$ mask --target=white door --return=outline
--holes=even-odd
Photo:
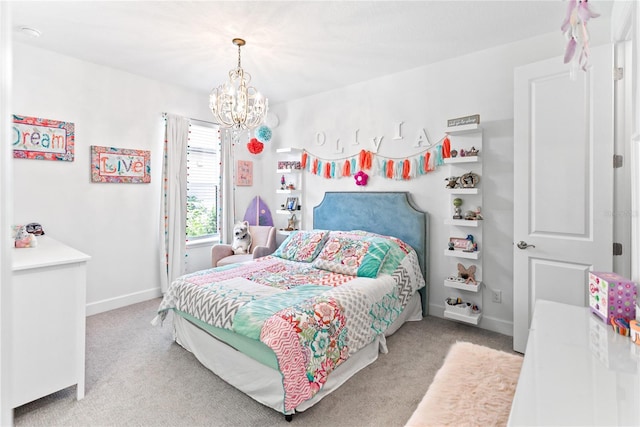
[[[535,300],[544,299],[580,306],[588,305],[587,290],[588,270],[612,271],[613,203],[613,50],[609,45],[592,49],[591,60],[592,68],[587,72],[577,71],[574,80],[560,57],[520,67],[515,70],[514,93],[514,350],[524,353]]]

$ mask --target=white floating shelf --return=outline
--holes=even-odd
[[[300,190],[291,190],[287,189],[283,190],[284,189],[279,189],[275,191],[277,192],[275,193],[280,194],[299,194],[300,192]]]
[[[278,209],[277,211],[276,209],[276,214],[287,215],[295,214],[295,213],[299,211],[295,210],[286,210]]]
[[[480,255],[480,251],[469,252],[465,252],[461,250],[450,250],[446,249],[445,248],[444,253],[445,256],[462,258],[469,259],[478,259]]]
[[[445,189],[451,194],[468,194],[466,195],[473,194],[478,194],[478,188],[456,188],[452,189]]]
[[[294,147],[282,147],[284,148],[280,148],[276,149],[276,153],[298,153],[302,151],[302,149]]]
[[[445,131],[445,133],[452,135],[457,135],[475,132],[482,129],[479,124],[466,124],[468,125],[463,125],[451,127],[447,127]]]
[[[294,231],[299,231],[299,229],[291,230],[278,229],[277,231],[276,229],[276,233],[280,235],[288,235]]]
[[[447,318],[460,321],[471,324],[476,325],[478,324],[482,314],[481,312],[479,313],[467,315],[462,314],[453,312],[450,312],[445,309],[444,313],[444,317]]]
[[[464,283],[445,279],[444,281],[444,285],[445,287],[461,289],[462,290],[473,292],[479,292],[481,288],[482,284],[482,282],[477,282],[477,284],[468,284]]]
[[[461,226],[468,227],[478,227],[480,221],[478,220],[453,219],[452,219],[445,219],[444,224],[447,225]]]
[[[479,159],[477,155],[476,156],[452,157],[448,158],[444,158],[443,161],[446,164],[467,163],[472,163],[479,162]]]
[[[298,173],[302,172],[302,169],[278,169],[277,168],[276,173],[281,174]]]

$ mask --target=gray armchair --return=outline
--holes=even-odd
[[[272,254],[276,248],[276,229],[272,226],[249,226],[249,230],[252,237],[252,243],[249,249],[249,253],[237,255],[234,254],[230,244],[217,244],[213,246],[211,251],[212,259],[212,267],[217,267],[247,261]]]

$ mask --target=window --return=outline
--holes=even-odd
[[[186,227],[187,240],[194,240],[211,237],[217,234],[218,226],[217,220],[220,183],[220,136],[218,127],[212,124],[191,121],[190,126],[187,153],[187,204]]]

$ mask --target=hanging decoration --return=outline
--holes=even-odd
[[[262,125],[255,129],[255,136],[257,140],[263,143],[267,143],[271,140],[272,136],[272,132],[270,128],[266,125]]]
[[[573,61],[572,64],[576,64],[585,72],[589,66],[589,35],[587,29],[587,24],[589,19],[598,17],[600,15],[591,11],[589,7],[588,0],[568,0],[568,5],[565,18],[561,26],[561,30],[565,35],[568,40],[565,52],[564,61],[565,64]],[[579,55],[576,60],[576,50],[579,50]]]
[[[312,174],[329,179],[334,179],[353,176],[357,185],[366,186],[369,176],[378,176],[389,179],[402,180],[411,180],[432,171],[437,167],[444,164],[443,157],[444,142],[449,140],[445,136],[436,144],[421,152],[405,158],[397,158],[387,157],[371,151],[363,150],[356,154],[338,159],[323,159],[303,150],[301,157],[301,168]],[[448,152],[446,157],[450,157],[450,148]]]
[[[258,154],[262,152],[264,148],[264,144],[256,139],[257,138],[251,138],[249,142],[247,144],[248,151],[252,154]]]
[[[361,170],[354,175],[356,185],[361,186],[367,186],[368,176],[365,172]]]

